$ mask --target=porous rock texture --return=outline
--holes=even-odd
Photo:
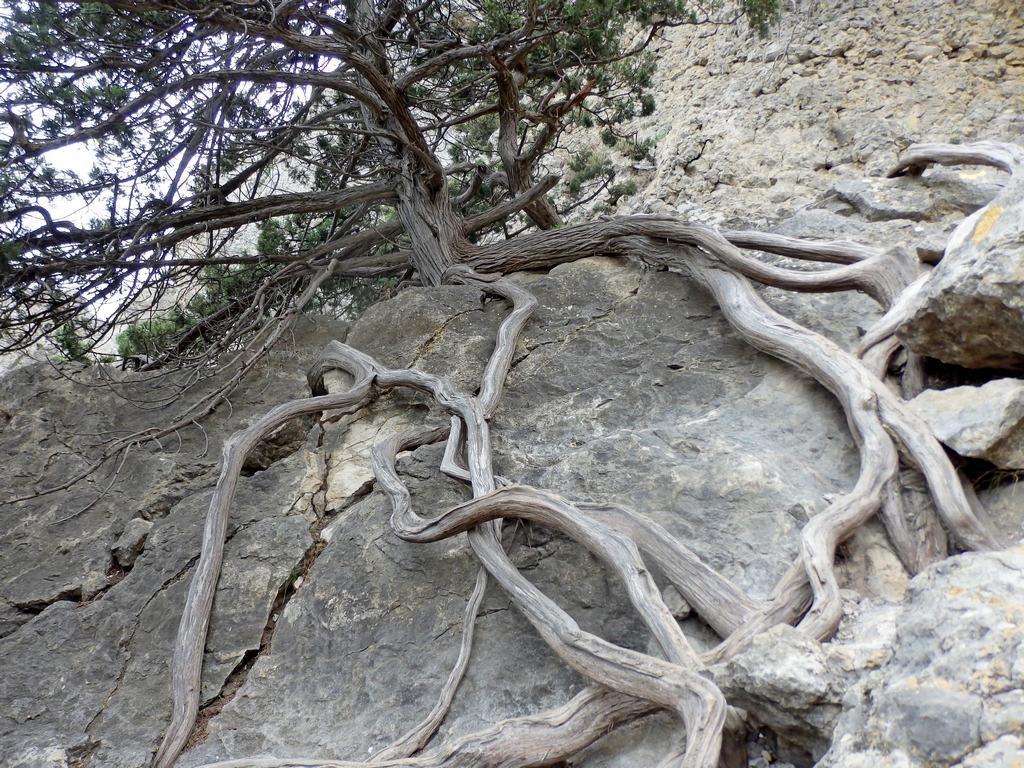
[[[990,138],[1024,144],[1024,23],[1017,0],[985,0],[976,3],[840,0],[793,3],[773,37],[761,42],[737,26],[706,25],[673,30],[664,59],[657,117],[638,126],[639,136],[656,141],[656,163],[641,164],[648,183],[641,193],[618,203],[617,212],[673,213],[714,224],[771,224],[816,207],[886,225],[872,230],[873,245],[901,242],[916,249],[926,262],[937,262],[954,227],[948,213],[971,214],[1002,192],[1009,175],[998,170],[973,167],[929,170],[923,178],[882,179],[903,149],[917,142],[965,142]],[[968,223],[962,243],[941,262],[898,333],[914,351],[952,364],[976,368],[1023,368],[1024,360],[1024,238],[1018,193]],[[831,234],[861,241],[862,235],[841,226]]]
[[[905,147],[918,142],[964,142],[986,139],[1021,142],[1024,135],[1024,25],[1017,0],[980,0],[971,3],[891,0],[834,0],[790,3],[779,27],[764,41],[737,25],[701,25],[670,30],[659,73],[658,112],[639,128],[641,137],[656,139],[656,163],[644,192],[622,201],[620,207],[690,215],[703,209],[714,224],[733,217],[770,223],[821,203],[844,215],[859,206],[868,219],[896,222],[886,230],[903,242],[915,243],[937,227],[953,227],[943,216],[954,210],[969,214],[986,201],[977,197],[983,188],[994,196],[1000,175],[973,168],[960,170],[938,169],[925,192],[910,182],[881,193],[863,185],[885,175]],[[927,195],[938,205],[922,210]]]
[[[869,0],[790,9],[770,41],[758,41],[729,26],[673,30],[661,73],[661,110],[644,129],[661,136],[645,192],[620,202],[619,212],[646,211],[879,246],[903,242],[934,262],[956,223],[1000,193],[1005,174],[949,169],[888,181],[879,178],[910,141],[988,138],[1020,142],[1024,133],[1024,36],[1015,1],[966,4]],[[730,329],[708,295],[678,276],[604,258],[513,277],[539,298],[492,425],[498,474],[578,499],[627,504],[646,513],[756,598],[769,593],[796,553],[800,527],[857,478],[857,455],[842,413],[829,393],[783,364],[750,350]],[[67,491],[0,509],[0,756],[12,768],[145,767],[169,718],[171,649],[223,442],[281,400],[306,396],[304,371],[329,338],[341,339],[392,366],[417,366],[472,391],[507,304],[466,287],[408,290],[368,311],[352,328],[322,319],[305,321],[257,377],[200,423],[137,449]],[[332,415],[282,431],[256,452],[236,502],[206,650],[200,723],[179,765],[260,754],[361,759],[402,733],[429,710],[454,660],[476,565],[461,536],[435,544],[406,544],[389,533],[387,500],[374,486],[368,455],[371,444],[408,426],[444,422],[418,395],[396,392],[349,416]],[[879,524],[870,524],[844,545],[837,557],[847,615],[834,641],[818,646],[790,628],[778,627],[711,673],[752,726],[749,765],[922,768],[1013,765],[1024,758],[1022,550],[956,556],[910,578]],[[0,380],[0,455],[11,495],[58,484],[85,465],[99,441],[171,419],[174,380],[46,364],[17,370]],[[438,738],[444,740],[565,701],[584,684],[553,655],[500,591],[490,590],[481,609],[473,659]],[[619,587],[591,554],[559,535],[524,522],[504,533],[515,562],[585,628],[627,647],[647,650],[650,641]],[[774,307],[850,348],[881,313],[860,295],[801,296],[765,289]],[[657,713],[592,745],[573,766],[652,766],[669,750],[674,723]],[[463,488],[436,475],[439,447],[404,455],[398,465],[423,515],[465,499]],[[1021,490],[1010,481],[979,493],[1008,542],[1023,535]],[[714,642],[712,630],[692,616],[681,624],[698,649]]]
[[[1024,601],[1020,595],[1024,577],[1024,546],[996,553],[965,554],[935,565],[911,581],[906,600],[895,619],[897,630],[890,657],[848,689],[843,713],[830,751],[819,764],[822,768],[872,766],[957,766],[990,766],[997,768],[1019,765],[1024,755],[1020,732],[1024,719]]]

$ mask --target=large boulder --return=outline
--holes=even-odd
[[[1024,604],[1020,587],[1024,576],[1024,547],[1002,552],[960,555],[933,566],[911,581],[907,599],[895,620],[896,636],[892,651],[850,687],[831,748],[819,764],[819,768],[867,768],[884,764],[904,768],[936,768],[1020,765],[1024,757],[1019,731],[1024,718]]]
[[[997,196],[958,226],[946,245],[945,254],[912,304],[908,317],[899,327],[898,335],[913,351],[953,364],[971,368],[1024,368],[1024,164],[1024,149],[1011,145],[980,145],[974,145],[1006,157],[1006,169],[1015,171]]]
[[[625,503],[648,514],[754,596],[767,595],[796,554],[801,526],[855,481],[859,461],[842,412],[828,392],[780,363],[750,350],[731,330],[709,296],[672,272],[642,272],[628,263],[596,258],[516,278],[540,299],[491,425],[498,473],[576,499]],[[414,425],[444,420],[418,393],[396,392],[351,415],[325,414],[302,445],[284,432],[262,446],[232,510],[225,569],[218,590],[204,665],[202,726],[181,765],[264,753],[358,759],[388,742],[429,712],[454,660],[476,564],[462,537],[431,545],[406,544],[389,532],[387,499],[374,488],[367,455],[375,440]],[[95,495],[75,490],[0,509],[0,540],[7,553],[0,576],[3,675],[0,696],[12,705],[0,713],[0,752],[12,767],[48,765],[47,760],[129,768],[147,765],[169,716],[169,667],[178,618],[195,563],[219,449],[227,437],[281,400],[306,395],[303,371],[329,336],[345,332],[327,325],[298,334],[296,355],[278,354],[250,394],[237,393],[213,417],[169,440],[130,451],[108,494],[76,516]],[[48,468],[42,482],[54,482],[82,464],[92,435],[116,428],[137,429],[167,414],[131,406],[156,386],[141,373],[78,397],[76,386],[48,367],[25,368],[3,379],[1,408],[13,415],[0,435],[14,490],[31,490],[36,466]],[[464,286],[438,290],[411,289],[367,312],[346,340],[391,366],[415,366],[449,376],[457,387],[472,392],[508,305]],[[477,623],[477,650],[439,737],[448,740],[494,723],[564,703],[583,685],[550,651],[503,593],[490,592]],[[628,647],[646,651],[649,641],[620,587],[584,548],[536,526],[523,524],[506,531],[515,562],[585,628]],[[674,721],[660,714],[591,749],[592,765],[625,766],[653,763],[671,745]],[[399,461],[416,506],[426,514],[465,499],[465,490],[437,474],[440,447],[424,447]],[[681,622],[699,648],[717,640],[701,619],[690,615]],[[787,308],[811,316],[822,308],[790,296]],[[808,714],[820,742],[825,721]],[[838,302],[851,315],[863,304]],[[66,422],[58,442],[54,424]]]
[[[824,389],[743,345],[720,316],[709,296],[670,272],[639,272],[633,265],[603,258],[559,266],[546,275],[514,276],[540,299],[508,379],[507,392],[491,423],[497,472],[511,480],[536,485],[573,499],[618,502],[644,511],[753,595],[767,595],[794,556],[802,523],[828,504],[825,497],[854,482],[857,458],[841,412]],[[358,415],[323,425],[328,500],[324,550],[283,612],[270,655],[259,657],[236,697],[209,723],[208,740],[184,755],[183,765],[262,753],[355,759],[382,747],[429,712],[457,653],[464,606],[474,578],[474,561],[462,538],[425,546],[401,542],[387,530],[388,504],[381,493],[361,484],[369,475],[369,449],[375,440],[414,425],[443,420],[415,393],[396,392]],[[474,288],[451,287],[440,290],[411,289],[365,313],[346,340],[390,366],[410,366],[447,375],[463,390],[474,389],[507,303],[482,299]],[[563,703],[582,687],[499,590],[487,595],[476,627],[478,649],[439,736],[455,739],[506,717],[521,716]],[[534,583],[566,609],[583,628],[633,649],[647,650],[649,641],[619,585],[584,548],[534,525],[517,524],[505,532],[513,559]],[[656,763],[671,744],[672,719],[658,715],[592,749],[583,764],[623,767]],[[437,475],[440,447],[421,448],[399,462],[418,512],[428,516],[466,497],[464,490]],[[681,622],[699,648],[716,641],[708,627],[693,615]]]

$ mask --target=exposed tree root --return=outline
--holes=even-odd
[[[460,655],[436,706],[421,724],[367,762],[258,758],[214,763],[206,768],[329,766],[340,768],[399,766],[545,766],[570,757],[618,723],[662,707],[679,714],[686,736],[661,765],[710,768],[718,765],[729,708],[717,687],[703,674],[707,666],[741,652],[757,633],[783,621],[822,641],[832,636],[843,614],[834,566],[835,548],[879,511],[906,568],[914,573],[946,554],[945,538],[935,514],[959,545],[972,550],[998,547],[994,534],[978,515],[940,444],[883,380],[898,345],[891,336],[911,294],[920,288],[919,265],[902,249],[879,250],[842,243],[810,243],[768,235],[717,231],[664,218],[636,217],[600,221],[526,237],[469,254],[468,263],[513,268],[548,265],[595,253],[613,253],[683,272],[711,292],[731,326],[751,345],[804,371],[834,394],[844,410],[860,455],[860,475],[853,488],[808,522],[801,534],[799,555],[766,601],[754,600],[707,565],[655,523],[625,507],[572,502],[548,491],[513,484],[493,474],[488,420],[497,407],[517,342],[537,302],[529,293],[503,278],[483,277],[465,265],[449,269],[445,279],[473,285],[511,300],[514,308],[498,329],[495,349],[484,370],[477,397],[458,392],[447,379],[416,370],[391,370],[353,348],[332,341],[309,374],[313,398],[280,406],[226,443],[221,477],[208,514],[202,554],[181,623],[174,663],[174,715],[154,764],[166,768],[174,762],[194,722],[206,629],[220,566],[226,520],[243,460],[259,440],[286,420],[305,413],[358,407],[379,389],[410,388],[427,394],[450,418],[449,426],[415,429],[386,439],[371,451],[377,483],[392,503],[392,531],[408,542],[437,541],[465,531],[476,557],[562,661],[595,684],[561,708],[529,718],[516,718],[419,755],[444,717],[469,659],[473,622],[485,580],[480,575],[468,608]],[[662,658],[619,647],[587,632],[513,566],[499,543],[501,519],[521,518],[559,530],[600,557],[624,585],[632,605],[649,630]],[[750,280],[801,291],[861,290],[889,309],[853,354],[774,311],[759,296]],[[399,452],[447,440],[441,471],[470,485],[473,498],[435,517],[418,516],[394,463]],[[724,641],[706,654],[697,654],[664,604],[644,558],[668,578]],[[996,149],[976,147],[958,156],[931,147],[913,151],[900,167],[913,170],[926,162],[963,162],[967,156],[1003,167],[1019,160]],[[766,264],[741,251],[741,247],[841,265],[810,271]],[[353,376],[347,392],[326,394],[323,376],[335,367]],[[904,498],[918,470],[927,482],[935,507]]]
[[[154,766],[169,766],[173,764],[188,738],[197,714],[203,653],[214,596],[221,569],[230,508],[245,459],[255,446],[275,429],[292,419],[306,414],[339,409],[355,409],[369,397],[372,382],[368,369],[360,369],[357,363],[349,371],[355,378],[355,385],[345,393],[326,394],[277,406],[254,425],[232,436],[223,447],[222,469],[205,523],[201,555],[191,582],[179,628],[172,664],[172,719],[154,759]]]
[[[969,144],[944,144],[938,143],[918,144],[910,147],[902,156],[897,164],[888,174],[889,178],[901,175],[920,175],[930,164],[955,165],[980,165],[998,168],[1012,174],[1017,173],[1024,164],[1024,149],[1013,144],[982,141]]]
[[[943,450],[924,424],[898,401],[888,388],[853,357],[833,343],[774,312],[737,273],[722,269],[715,257],[740,265],[741,254],[729,252],[736,249],[712,229],[679,224],[674,240],[690,250],[685,256],[669,246],[656,246],[643,242],[634,243],[638,256],[668,264],[687,273],[708,287],[732,325],[751,345],[803,370],[836,395],[845,410],[861,455],[861,476],[852,492],[839,499],[807,524],[801,538],[802,560],[814,594],[814,603],[800,627],[819,640],[832,636],[843,610],[832,565],[835,547],[880,508],[887,485],[895,480],[898,467],[896,447],[887,430],[894,431],[911,461],[925,473],[942,519],[966,549],[988,549],[998,547],[993,534],[974,516],[957,476]]]
[[[771,233],[752,231],[725,231],[721,233],[724,238],[737,247],[758,250],[798,259],[843,264],[849,264],[880,256],[882,250],[844,241],[831,241],[821,242],[801,240]]]
[[[574,755],[616,726],[659,709],[656,704],[594,686],[587,688],[562,707],[525,717],[507,719],[489,728],[453,741],[450,745],[436,749],[419,757],[378,762],[362,762],[293,758],[249,758],[208,764],[200,768],[388,768],[392,766],[412,766],[416,768],[479,768],[484,765],[505,768],[553,765]]]
[[[702,618],[722,637],[730,636],[758,607],[758,603],[731,582],[709,567],[661,526],[628,508],[615,505],[578,504],[578,507],[595,520],[635,542],[640,551],[658,567]]]
[[[464,623],[458,658],[439,696],[439,700],[426,718],[386,748],[374,753],[372,760],[379,761],[411,756],[420,751],[433,736],[448,712],[459,684],[468,668],[473,641],[476,616],[484,596],[487,584],[487,570],[480,568],[478,575],[464,614]]]

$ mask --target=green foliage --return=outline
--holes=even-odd
[[[653,138],[639,140],[633,135],[620,136],[607,127],[600,135],[602,143],[611,148],[615,149],[627,157],[636,161],[653,160],[652,151],[657,147],[657,140]]]
[[[319,294],[314,306],[317,311],[350,320],[356,319],[372,305],[382,300],[394,297],[398,289],[399,281],[396,277],[373,278],[358,278],[339,277],[331,279]]]
[[[742,8],[750,27],[763,37],[767,36],[770,25],[778,22],[780,11],[779,0],[742,0]]]
[[[171,358],[200,354],[216,343],[222,343],[225,331],[240,308],[251,307],[255,302],[254,297],[283,276],[284,265],[275,258],[313,247],[327,238],[329,223],[309,216],[296,215],[282,219],[270,219],[260,225],[256,244],[257,254],[268,261],[245,264],[217,264],[204,267],[197,281],[193,295],[184,305],[141,322],[131,324],[117,336],[118,353],[122,358],[140,355],[155,359],[170,353]],[[314,309],[353,319],[371,304],[393,294],[398,284],[397,278],[364,279],[337,277],[324,282],[313,304]],[[234,342],[243,342],[254,330],[240,335]]]
[[[51,339],[61,357],[70,361],[84,363],[89,362],[89,345],[84,341],[80,332],[81,326],[72,320],[63,324],[52,334]]]
[[[118,335],[116,340],[119,356],[125,358],[140,356],[155,358],[164,350],[172,346],[177,336],[187,329],[188,323],[183,313],[175,312],[163,317],[151,319],[130,325]]]
[[[639,190],[637,185],[634,181],[630,180],[625,182],[620,183],[610,186],[608,190],[609,198],[608,205],[615,205],[620,198],[629,196],[635,194]]]
[[[587,183],[597,180],[605,184],[615,178],[615,169],[607,155],[595,150],[588,150],[577,154],[568,162],[569,172],[566,185],[568,193],[571,197],[578,197]]]
[[[254,295],[281,269],[280,265],[259,264],[255,265],[212,265],[205,268],[198,279],[194,295],[184,305],[130,325],[117,336],[118,353],[122,358],[139,355],[154,359],[165,357],[171,364],[178,359],[201,354],[215,343],[223,342],[222,336],[244,307],[251,305]],[[233,343],[243,342],[254,332],[251,328],[234,339]],[[261,320],[257,314],[254,319]]]
[[[20,249],[17,243],[6,241],[0,241],[0,274],[11,272],[11,262],[16,259],[20,253]]]
[[[631,159],[636,161],[653,160],[652,150],[656,148],[656,141],[652,138],[642,140],[630,139],[625,142],[624,154]]]
[[[283,252],[287,244],[288,239],[285,230],[277,219],[271,219],[261,224],[259,235],[257,241],[257,253],[262,256],[279,255]]]

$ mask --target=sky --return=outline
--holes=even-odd
[[[66,220],[84,228],[90,219],[106,216],[108,212],[97,197],[89,204],[83,198],[53,198],[49,201],[51,214],[55,220]],[[88,180],[90,171],[94,164],[94,155],[85,145],[77,144],[55,150],[46,154],[46,160],[58,170],[67,170],[75,172],[82,180]]]

